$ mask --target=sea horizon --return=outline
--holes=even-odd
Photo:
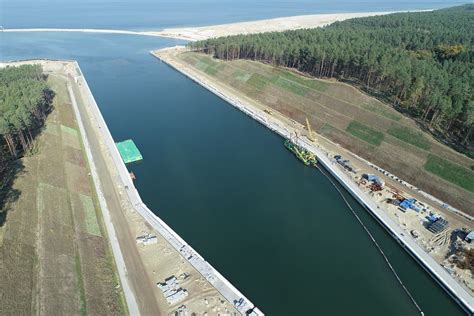
[[[468,3],[464,1],[440,1],[424,0],[415,2],[402,0],[394,1],[382,1],[371,0],[360,2],[345,0],[337,0],[330,3],[324,3],[320,1],[298,0],[292,2],[263,0],[256,3],[250,0],[244,0],[237,3],[229,0],[208,0],[196,2],[183,0],[179,1],[161,1],[141,0],[131,3],[107,0],[97,1],[88,0],[77,3],[61,3],[55,0],[44,0],[40,1],[24,0],[15,1],[3,0],[0,3],[0,26],[6,29],[19,28],[85,28],[141,31],[160,30],[165,28],[190,27],[232,23],[301,15],[341,13],[372,12],[406,11],[438,9]],[[26,5],[30,10],[25,10]]]

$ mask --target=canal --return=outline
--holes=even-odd
[[[0,33],[0,59],[6,60],[45,57],[78,60],[111,131],[116,141],[132,138],[140,148],[145,160],[130,167],[137,177],[136,185],[146,204],[152,209],[261,309],[269,315],[416,315],[417,311],[362,228],[353,217],[338,193],[318,170],[306,167],[283,147],[282,139],[217,97],[148,54],[149,50],[182,43],[176,40],[122,35],[50,33],[20,34]],[[349,197],[354,208],[373,234],[426,315],[461,315],[462,311],[445,293],[368,214],[362,207]]]

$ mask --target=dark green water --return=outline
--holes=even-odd
[[[69,34],[0,34],[0,60],[38,57],[73,58],[78,60],[115,139],[133,138],[144,156],[143,163],[130,167],[137,177],[136,185],[145,203],[172,227],[251,300],[269,315],[417,315],[416,310],[363,230],[355,220],[334,188],[317,170],[304,167],[282,145],[282,139],[215,96],[149,55],[149,49],[177,44],[178,41],[115,35]],[[351,199],[352,203],[388,256],[426,315],[459,315],[463,312],[445,293],[360,206]]]

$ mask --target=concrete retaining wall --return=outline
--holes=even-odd
[[[469,314],[474,314],[474,302],[473,297],[452,278],[444,268],[443,268],[413,240],[410,236],[406,236],[401,228],[389,218],[387,214],[377,206],[375,202],[358,187],[323,151],[307,141],[303,139],[299,144],[308,150],[314,153],[318,158],[318,163],[328,170],[335,179],[362,205],[366,208],[369,212],[401,245],[414,258],[419,262],[422,266],[449,295]],[[171,62],[161,58],[153,53],[150,53],[198,84],[204,87],[243,112],[280,135],[286,138],[290,138],[291,132],[274,119],[267,119],[264,112],[247,103],[236,100],[229,96],[222,93],[211,83],[206,80],[202,80],[183,70],[176,66]]]
[[[88,94],[89,102],[92,106],[90,109],[98,123],[102,139],[106,145],[112,157],[115,166],[118,171],[124,189],[134,209],[156,230],[200,273],[243,315],[252,308],[255,316],[264,314],[234,286],[223,276],[215,269],[174,231],[163,221],[150,210],[143,202],[137,190],[134,185],[127,168],[122,159],[111,134],[103,117],[78,64],[76,63],[77,72],[81,75],[76,78],[85,85]]]

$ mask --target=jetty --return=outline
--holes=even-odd
[[[309,140],[301,139],[298,145],[317,156],[318,158],[318,164],[330,173],[388,232],[423,268],[453,299],[457,303],[470,315],[474,314],[474,301],[472,296],[459,284],[452,278],[446,270],[442,267],[412,239],[409,235],[405,234],[402,228],[398,225],[376,204],[374,200],[361,190],[354,181],[339,168],[337,162],[324,151]],[[291,139],[293,131],[287,128],[276,116],[267,114],[264,109],[260,109],[245,100],[238,99],[230,94],[226,94],[221,91],[211,82],[204,78],[200,78],[187,69],[179,65],[171,59],[152,51],[151,54],[171,67],[216,95],[233,106],[286,139]],[[162,50],[173,49],[177,48],[173,47]]]
[[[143,157],[134,142],[130,139],[124,141],[116,143],[117,148],[125,164],[143,160]]]

